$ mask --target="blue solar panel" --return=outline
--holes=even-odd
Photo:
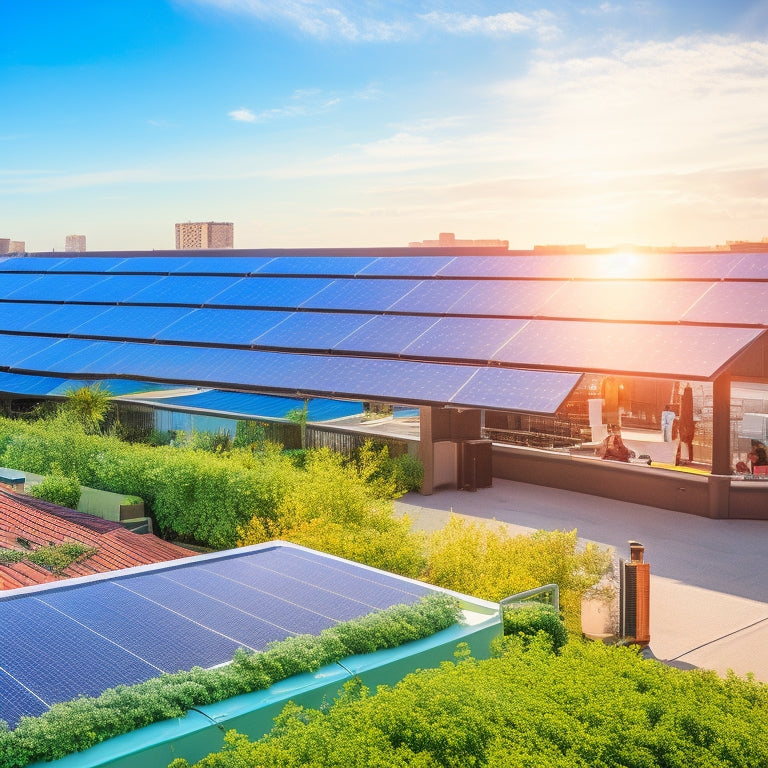
[[[24,360],[38,353],[51,348],[60,343],[60,339],[43,337],[6,335],[2,334],[0,338],[0,367],[19,367]],[[47,372],[47,367],[43,366],[36,369],[42,372]]]
[[[75,332],[78,327],[87,322],[108,311],[110,307],[102,305],[67,305],[61,306],[53,304],[30,304],[26,305],[19,305],[35,308],[38,316],[31,322],[25,330],[29,332],[46,333],[61,335],[67,335]]]
[[[311,275],[346,276],[354,276],[374,261],[375,257],[311,256],[280,256],[272,259],[257,271],[261,274]]]
[[[392,304],[390,309],[397,312],[446,314],[453,305],[470,291],[476,285],[476,281],[468,280],[424,280],[401,299]]]
[[[400,603],[411,603],[433,590],[425,585],[294,547],[281,545],[224,553],[128,572],[46,586],[29,593],[0,595],[0,717],[14,726],[22,715],[39,715],[52,704],[82,695],[97,696],[109,687],[140,682],[168,671],[227,663],[240,646],[263,650],[270,642],[298,633],[316,633],[341,621]]]
[[[189,255],[185,253],[176,257],[162,256],[135,256],[118,260],[106,272],[118,274],[123,273],[152,273],[160,275],[166,275],[180,271],[189,260]]]
[[[392,354],[400,354],[405,348],[437,322],[436,318],[427,316],[405,316],[379,315],[373,317],[358,330],[336,345],[335,349],[352,350],[358,352],[372,352]]]
[[[60,590],[40,595],[39,599],[79,625],[101,637],[108,638],[125,650],[162,671],[171,672],[190,668],[190,660],[193,656],[196,664],[210,666],[231,658],[241,643],[217,631],[211,632],[210,625],[199,622],[196,616],[188,616],[168,607],[161,601],[146,598],[130,590],[130,581],[126,588],[121,583],[96,582],[86,590]]]
[[[287,317],[280,323],[258,337],[255,342],[258,346],[287,347],[298,349],[328,350],[332,348],[371,319],[372,315],[335,313],[305,312],[296,312]]]
[[[42,317],[48,315],[56,310],[56,305],[46,304],[6,303],[0,302],[0,330],[17,332],[26,330],[28,326],[34,323]]]
[[[538,314],[545,303],[557,295],[558,290],[566,284],[558,281],[530,281],[483,281],[478,283],[450,307],[450,314],[513,316],[529,317]]]
[[[36,274],[24,274],[4,273],[0,285],[2,288],[2,298],[6,299],[23,299],[29,295],[28,287],[41,279],[42,275]]]
[[[53,272],[59,272],[63,271],[72,272],[92,272],[96,273],[112,271],[120,267],[118,266],[127,259],[121,257],[82,257],[72,256],[52,265],[48,271]]]
[[[456,405],[473,403],[480,406],[497,407],[500,399],[507,403],[509,410],[548,414],[555,413],[562,405],[581,378],[581,374],[544,371],[495,368],[480,368],[468,384],[457,392],[452,401]]]
[[[335,281],[320,293],[303,303],[304,308],[319,309],[358,310],[374,312],[385,311],[418,285],[419,281],[403,279],[364,279],[339,279]]]
[[[82,695],[95,696],[119,682],[136,683],[158,675],[160,670],[122,649],[119,644],[90,630],[86,627],[46,605],[34,596],[0,601],[0,665],[6,673],[34,693],[48,705],[61,701],[66,701]],[[44,659],[41,659],[40,649],[44,649]],[[0,718],[5,719],[5,713],[0,713]]]
[[[209,303],[219,306],[268,307],[295,309],[300,307],[312,297],[331,284],[332,280],[328,278],[308,278],[250,277],[233,284]]]
[[[728,271],[727,276],[730,279],[741,279],[764,280],[768,279],[768,255],[764,252],[760,253],[748,253],[738,254],[742,257],[734,263],[733,268]]]
[[[249,345],[257,338],[289,317],[291,313],[282,311],[257,311],[245,309],[198,309],[186,315],[165,329],[158,335],[158,339],[191,342]]]
[[[768,325],[768,284],[757,282],[753,283],[719,282],[710,286],[708,291],[686,312],[683,318],[686,322],[722,324],[745,324]]]
[[[125,303],[166,304],[179,304],[199,306],[211,302],[228,288],[244,278],[219,276],[186,276],[174,275],[162,277],[153,277],[122,275],[111,277],[119,284],[129,280],[146,280],[146,284],[139,289],[125,294]]]
[[[155,339],[168,326],[195,311],[189,308],[173,307],[118,306],[109,308],[99,307],[100,312],[76,326],[71,331],[79,335],[100,336],[121,339]],[[83,308],[94,309],[82,304]],[[44,330],[40,327],[35,330]]]
[[[436,275],[454,260],[455,256],[435,255],[436,256],[380,257],[361,270],[360,274],[364,276],[374,276],[421,277],[428,278]]]
[[[273,259],[269,257],[239,256],[208,256],[193,256],[176,265],[172,257],[166,257],[164,261],[170,272],[177,274],[223,274],[248,275],[259,271]],[[183,255],[190,256],[189,252]]]
[[[24,716],[37,716],[43,713],[47,708],[46,704],[20,684],[6,672],[0,669],[0,711],[2,719],[8,723],[14,725]]]
[[[18,287],[11,292],[7,292],[3,286],[4,297],[16,300],[35,301],[50,301],[61,302],[72,301],[77,294],[87,290],[99,283],[103,283],[108,279],[103,275],[45,273],[36,279]]]
[[[521,319],[490,319],[449,317],[439,319],[434,325],[403,350],[403,355],[421,357],[436,357],[482,361],[493,360],[498,350],[502,347],[528,322]]]
[[[62,257],[56,256],[51,258],[23,256],[24,257],[14,257],[0,260],[0,271],[9,272],[29,272],[40,271],[44,272],[49,270],[63,261]]]

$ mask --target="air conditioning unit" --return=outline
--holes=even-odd
[[[630,542],[630,562],[620,561],[620,628],[621,636],[630,642],[643,646],[647,645],[650,640],[649,606],[650,602],[650,564],[643,562],[644,547],[637,542]]]

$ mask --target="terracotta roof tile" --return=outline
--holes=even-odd
[[[27,561],[0,565],[0,589],[9,589],[66,578],[110,571],[128,567],[166,561],[189,556],[191,552],[151,534],[136,534],[117,523],[68,509],[37,499],[8,491],[0,490],[0,547],[21,550],[75,541],[98,550],[95,554],[69,566],[58,576]]]

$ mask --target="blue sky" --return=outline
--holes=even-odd
[[[174,222],[190,220],[234,221],[236,247],[399,246],[452,230],[459,238],[505,238],[517,249],[544,243],[703,245],[768,236],[768,1],[649,0],[641,2],[516,2],[431,0],[0,0],[0,236],[26,241],[28,250],[63,250],[65,234],[85,234],[91,250],[173,248]]]

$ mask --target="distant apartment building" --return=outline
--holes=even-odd
[[[9,253],[26,253],[26,246],[25,241],[21,241],[11,240],[9,244]]]
[[[425,247],[492,247],[509,249],[509,241],[499,239],[457,240],[454,233],[440,233],[438,240],[426,240],[418,242],[410,242],[408,246],[414,248]]]
[[[175,224],[175,235],[176,249],[208,249],[233,248],[233,223],[225,222],[187,222]]]
[[[86,235],[67,235],[65,241],[65,252],[70,252],[75,253],[86,252]]]
[[[10,244],[11,242],[9,238],[0,238],[0,254],[5,254],[10,252]]]

